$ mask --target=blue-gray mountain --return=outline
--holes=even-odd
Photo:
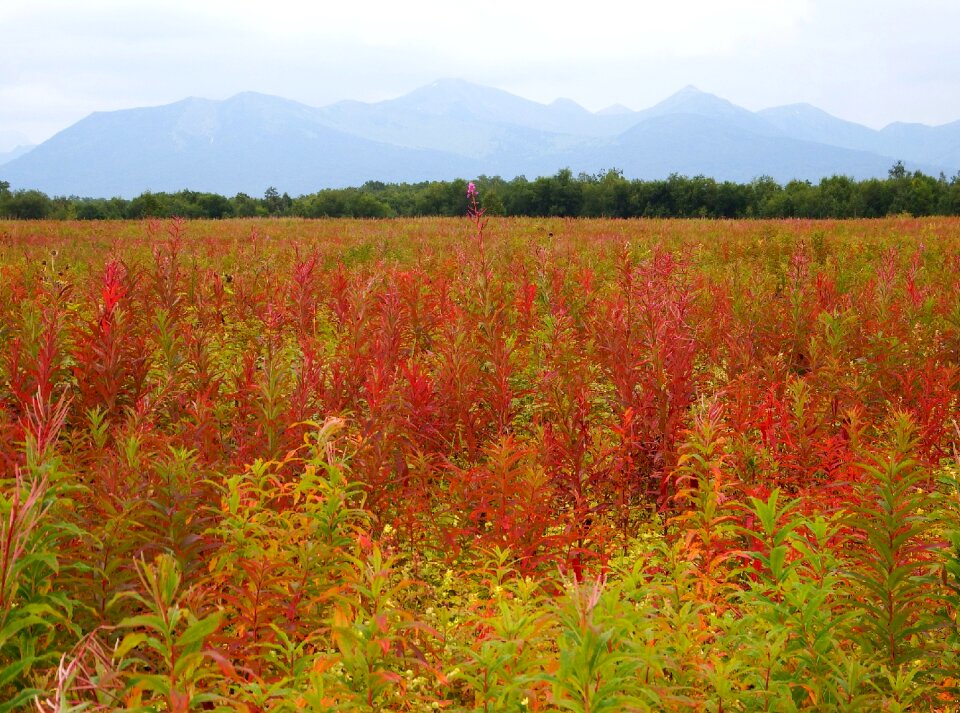
[[[21,144],[9,150],[4,151],[0,151],[0,165],[7,163],[27,153],[35,147],[31,144]]]
[[[19,157],[0,165],[0,177],[16,188],[36,188],[53,195],[130,197],[146,191],[176,191],[184,188],[230,195],[241,192],[259,196],[269,185],[295,195],[330,187],[359,185],[369,180],[413,182],[483,175],[549,175],[564,167],[591,173],[617,167],[629,178],[659,179],[674,173],[746,181],[765,174],[782,182],[794,179],[814,180],[836,174],[860,178],[885,176],[895,161],[903,160],[909,170],[952,175],[960,169],[960,121],[938,127],[895,123],[879,131],[839,119],[809,105],[794,105],[752,112],[690,86],[645,111],[631,111],[619,105],[594,113],[565,98],[545,105],[502,91],[457,80],[442,80],[392,100],[375,103],[346,101],[320,108],[262,94],[244,93],[223,101],[190,98],[165,106],[92,114]]]

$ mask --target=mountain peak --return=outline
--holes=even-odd
[[[648,117],[662,116],[673,114],[692,114],[713,117],[750,117],[757,119],[752,113],[720,97],[703,91],[691,85],[687,85],[665,99],[640,113]]]
[[[867,127],[840,119],[817,107],[808,103],[794,103],[788,105],[772,107],[760,111],[756,114],[778,128],[786,135],[793,138],[856,150],[870,151],[882,155],[889,150],[896,152],[896,148],[885,144],[878,133]]]
[[[713,94],[704,91],[693,85],[686,85],[656,105],[665,107],[669,106],[696,105],[700,106],[717,105],[721,105],[733,107],[732,103]]]
[[[730,125],[765,136],[775,135],[781,133],[776,127],[761,116],[716,95],[703,91],[692,85],[687,85],[652,107],[637,113],[643,120],[680,115],[698,116],[713,121],[722,121]]]
[[[558,98],[549,104],[549,108],[567,113],[580,114],[588,114],[587,110],[578,103],[571,99],[567,98]]]
[[[313,108],[294,100],[289,99],[275,95],[252,91],[244,91],[231,96],[222,102],[225,107],[236,106],[251,108],[278,108],[282,107],[289,108],[296,107],[303,109],[314,110]],[[195,100],[200,102],[204,102],[209,100]]]
[[[415,96],[436,96],[454,98],[467,98],[473,94],[494,91],[499,91],[472,83],[466,80],[455,78],[443,78],[417,88],[400,98]]]
[[[462,79],[448,78],[438,80],[418,88],[406,94],[382,103],[386,105],[409,106],[428,113],[449,112],[452,106],[474,112],[505,102],[523,102],[527,101],[502,90],[475,84]]]
[[[267,100],[280,99],[280,97],[251,90],[247,90],[235,94],[227,98],[225,101],[229,102],[247,100]]]
[[[632,110],[622,104],[617,103],[606,107],[596,112],[598,115],[609,116],[613,116],[624,115],[633,113]]]

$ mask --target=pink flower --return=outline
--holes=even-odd
[[[477,193],[477,190],[474,182],[468,182],[467,193],[468,198],[476,197]]]

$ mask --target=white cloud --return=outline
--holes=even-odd
[[[344,98],[375,100],[398,95],[439,77],[456,76],[518,92],[545,102],[564,95],[595,109],[616,102],[642,109],[689,82],[751,108],[806,100],[844,117],[879,125],[897,119],[939,122],[960,118],[960,55],[952,34],[960,22],[960,4],[952,0],[878,0],[867,5],[855,0],[674,0],[670,2],[598,0],[575,6],[540,0],[487,0],[479,4],[448,1],[310,3],[291,0],[89,0],[3,0],[0,11],[0,131],[21,131],[38,141],[92,111],[169,102],[190,95],[222,98],[247,89],[277,94],[316,105]]]
[[[807,0],[684,0],[624,3],[620,0],[595,0],[588,5],[575,7],[545,0],[489,0],[483,3],[457,3],[446,0],[420,0],[416,2],[311,4],[284,0],[267,5],[255,0],[215,0],[206,6],[227,14],[247,28],[277,40],[331,36],[348,37],[366,45],[398,49],[425,46],[451,56],[471,57],[475,62],[581,57],[593,59],[659,55],[706,56],[718,52],[732,52],[745,41],[764,42],[793,26],[810,12]]]

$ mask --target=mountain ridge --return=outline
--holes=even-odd
[[[36,188],[55,195],[132,196],[146,191],[201,190],[231,195],[239,191],[257,195],[271,185],[293,194],[360,184],[368,180],[414,182],[484,175],[550,175],[563,168],[591,172],[615,168],[632,178],[657,178],[676,173],[742,181],[765,175],[780,180],[813,180],[836,174],[864,178],[883,175],[899,159],[911,170],[953,173],[960,167],[960,121],[936,126],[895,123],[877,130],[840,119],[810,104],[792,104],[753,112],[690,84],[648,108],[636,111],[619,104],[594,112],[565,97],[546,104],[459,79],[440,79],[399,97],[378,102],[340,101],[320,108],[261,92],[243,91],[220,101],[191,96],[165,105],[93,113],[20,156],[0,164],[0,177],[15,188]]]

